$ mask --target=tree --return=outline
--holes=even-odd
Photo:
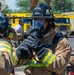
[[[20,8],[18,9],[22,11],[20,12],[30,12],[30,0],[16,0],[16,6]]]
[[[69,0],[51,0],[51,6],[55,13],[60,13],[68,11],[73,11],[73,1]],[[30,0],[16,0],[16,6],[19,7],[19,11],[22,12],[30,12]],[[45,0],[39,0],[39,4],[41,2],[45,3]]]
[[[5,8],[2,12],[8,14],[6,13],[11,13],[14,12],[10,9],[9,8],[7,4]]]
[[[60,13],[64,12],[68,11],[66,12],[72,11],[73,4],[71,0],[52,0],[52,7],[54,10],[54,12],[60,12]]]
[[[30,0],[16,0],[16,6],[19,7],[20,12],[30,12]],[[38,0],[40,1],[38,3],[44,2],[43,3],[46,1],[42,0]]]

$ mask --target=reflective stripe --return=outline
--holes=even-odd
[[[17,64],[18,60],[18,59],[15,53],[13,51],[13,55],[12,59],[15,64]]]
[[[3,43],[0,44],[0,46],[5,46],[12,50],[12,46],[11,46],[8,44],[3,42]]]
[[[22,64],[23,61],[21,60],[20,59],[18,64]]]
[[[12,50],[13,50],[11,46],[5,43],[1,43],[0,46],[0,51],[3,51],[12,52]]]
[[[11,32],[10,31],[8,38],[12,39],[11,38],[13,37],[13,33]]]
[[[22,64],[22,60],[18,59],[15,53],[13,51],[13,55],[12,59],[15,64]]]
[[[39,62],[38,61],[35,65],[34,62],[31,62],[30,66],[33,67],[43,67],[45,66],[41,63]]]
[[[2,49],[0,46],[0,51],[3,51],[11,53],[12,51],[9,49],[3,47]]]
[[[53,61],[55,59],[55,55],[50,52],[49,51],[42,61],[46,67],[50,67],[49,66]]]
[[[44,64],[39,61],[37,61],[33,59],[24,64],[27,65],[28,65],[32,67],[44,67]]]
[[[30,66],[35,67],[43,67],[44,65],[39,61],[35,61],[37,60],[32,59]]]

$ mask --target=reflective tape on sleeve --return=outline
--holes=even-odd
[[[13,51],[13,55],[12,59],[15,64],[22,64],[22,60],[18,59],[15,53]]]
[[[11,38],[13,37],[13,33],[11,32],[10,31],[8,38],[12,39]]]
[[[19,63],[18,62],[18,59],[15,53],[13,51],[13,55],[12,59],[15,64]]]
[[[9,45],[5,43],[1,43],[0,46],[0,51],[12,52],[13,48]]]
[[[30,66],[35,67],[44,67],[44,64],[39,61],[37,61],[34,59],[33,58],[30,64]]]
[[[55,59],[55,55],[50,52],[48,52],[45,57],[44,57],[42,61],[45,66],[48,67],[49,67],[49,66],[53,61]]]
[[[44,64],[38,61],[36,61],[33,57],[31,61],[30,59],[29,61],[25,63],[25,65],[29,65],[31,67],[44,67]]]

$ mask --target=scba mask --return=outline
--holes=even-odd
[[[33,30],[37,30],[39,33],[43,34],[44,26],[44,20],[42,19],[43,20],[39,19],[41,20],[35,19],[33,19],[32,22],[32,28]]]

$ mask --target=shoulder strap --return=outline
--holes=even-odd
[[[53,39],[52,44],[53,45],[47,45],[47,49],[48,48],[52,49],[52,53],[55,53],[55,49],[59,40],[61,39],[59,38],[63,39],[64,37],[62,33],[61,32],[57,32],[57,33]]]
[[[60,38],[63,39],[64,37],[62,33],[61,32],[57,32],[57,33],[53,39],[52,43],[52,47],[53,53],[55,53],[55,49],[57,45],[58,41],[59,43]]]
[[[52,49],[53,51],[51,52],[55,53],[55,49],[59,40],[61,39],[59,38],[63,39],[64,37],[62,33],[61,32],[57,32],[57,33],[53,39],[52,44]],[[52,75],[56,75],[56,73],[54,72],[52,72]]]

